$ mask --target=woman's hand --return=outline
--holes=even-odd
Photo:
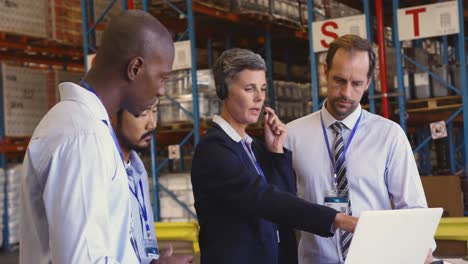
[[[287,128],[285,124],[280,121],[278,117],[274,112],[274,110],[269,107],[265,107],[264,110],[264,129],[265,143],[267,148],[270,152],[277,153],[284,153],[283,148],[287,133]]]

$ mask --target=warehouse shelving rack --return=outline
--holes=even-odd
[[[162,0],[167,4],[182,17],[186,18],[188,26],[186,30],[180,36],[177,41],[181,41],[187,39],[190,41],[190,46],[192,66],[190,70],[191,71],[192,87],[192,112],[182,106],[173,98],[166,94],[165,97],[180,109],[193,121],[193,128],[178,144],[180,150],[193,136],[193,141],[195,145],[199,142],[200,136],[199,103],[199,98],[197,81],[196,48],[195,27],[194,14],[191,0],[186,0],[186,4],[187,8],[185,13],[181,10],[169,0]],[[165,192],[191,216],[196,219],[196,214],[183,202],[179,200],[173,192],[158,182],[158,173],[169,163],[169,158],[165,158],[159,165],[156,165],[157,160],[155,156],[157,152],[156,141],[155,139],[152,148],[152,161],[155,165],[152,169],[153,185],[153,202],[155,221],[159,221],[160,217],[158,187]],[[181,163],[183,164],[183,155],[180,156]]]
[[[464,148],[464,153],[468,153],[468,144],[465,144],[460,141],[460,145],[456,146],[453,134],[454,130],[453,123],[457,116],[463,113],[463,120],[462,139],[468,138],[468,87],[466,61],[466,52],[465,43],[466,39],[464,29],[464,17],[463,0],[457,0],[458,6],[460,31],[457,35],[456,55],[458,53],[458,60],[460,67],[459,71],[461,87],[455,87],[410,57],[401,53],[401,43],[398,37],[398,19],[394,19],[393,26],[393,36],[396,55],[398,90],[399,120],[401,126],[407,133],[407,123],[405,113],[406,108],[402,64],[403,60],[412,64],[424,72],[429,74],[433,78],[462,97],[462,106],[451,114],[445,121],[448,129],[448,139],[449,153],[450,173],[455,174],[458,168],[464,170],[468,167],[468,154],[459,155],[465,158],[462,163],[458,162],[455,154]],[[423,168],[426,173],[431,174],[429,147],[427,146],[432,138],[427,129],[421,129],[419,133],[419,145],[414,148],[414,153],[418,153],[422,156],[420,169]],[[443,64],[448,66],[448,45],[447,36],[442,36],[442,46]],[[399,0],[392,0],[392,5],[394,17],[397,17],[397,13],[399,5]]]
[[[169,0],[163,0],[169,7],[179,13],[183,17],[187,19],[188,28],[184,31],[180,22],[176,19],[165,17],[160,18],[169,28],[185,32],[180,36],[187,37],[191,40],[192,61],[194,65],[191,70],[192,84],[197,83],[196,76],[196,51],[195,32],[207,36],[207,29],[199,26],[196,32],[194,17],[198,14],[235,24],[245,24],[241,17],[234,13],[227,11],[222,11],[205,6],[196,1],[185,0],[185,11]],[[462,25],[457,47],[460,58],[462,86],[460,90],[463,100],[463,106],[449,117],[446,121],[448,129],[450,154],[450,169],[453,174],[459,168],[465,168],[468,163],[467,155],[457,155],[465,157],[463,162],[458,162],[455,158],[457,152],[467,152],[468,146],[460,142],[467,136],[468,129],[464,126],[462,135],[454,133],[453,120],[462,112],[468,111],[467,92],[466,66],[462,69],[466,62],[462,62],[465,52],[465,39]],[[313,38],[311,26],[315,14],[320,15],[314,8],[313,0],[307,0],[309,23],[307,34],[302,31],[296,31],[291,34],[296,38],[309,41],[310,66],[312,89],[312,106],[314,111],[318,110],[320,105],[318,91],[317,65],[312,43]],[[401,64],[403,59],[417,65],[414,60],[401,54],[401,45],[397,38],[399,32],[395,31],[398,21],[393,21],[393,43],[397,52],[397,79],[399,84],[398,101],[400,112],[399,118],[402,128],[407,131],[405,112],[405,103]],[[192,115],[187,109],[183,110],[188,116],[193,117],[193,129],[185,135],[164,137],[158,134],[158,142],[165,141],[169,138],[171,142],[176,142],[181,146],[189,142],[193,136],[194,145],[198,142],[201,130],[199,121],[198,102],[198,91],[193,88],[192,95],[194,99]],[[159,219],[158,189],[165,191],[190,213],[190,209],[180,201],[166,188],[158,183],[158,173],[168,162],[168,158],[158,165],[156,157],[157,151],[156,136],[152,142],[151,152],[154,208],[156,219]],[[265,26],[262,35],[264,42],[264,50],[268,69],[269,97],[274,99],[274,90],[272,86],[273,77],[272,50],[272,36],[274,29]],[[370,26],[374,21],[370,9],[370,4],[368,0],[362,1],[363,12],[366,16],[367,38],[372,40],[373,27]],[[386,102],[390,96],[384,91],[380,94],[376,94],[373,85],[369,89],[369,106],[371,112],[376,112],[376,106],[375,99],[381,98]],[[431,140],[422,132],[418,134],[422,143],[414,149],[415,153],[424,150],[423,156],[428,157],[428,148],[423,146]],[[211,66],[213,62],[213,37],[209,36],[206,45],[208,49],[208,65]],[[229,27],[225,32],[225,48],[231,47],[233,40]],[[287,73],[290,72],[289,54],[286,50],[283,55],[287,66]],[[460,24],[463,24],[463,0],[459,2],[460,16]],[[391,0],[394,14],[398,6],[398,0]],[[142,1],[145,10],[153,12],[146,1]],[[447,38],[443,36],[443,49],[447,50]],[[425,168],[430,168],[427,157],[424,161]],[[123,7],[127,8],[130,1],[122,1]],[[377,20],[377,28],[383,31],[383,26]],[[378,36],[380,47],[385,41]],[[463,123],[467,125],[466,119],[468,115],[463,115]],[[448,59],[444,55],[444,63]],[[285,79],[290,79],[290,73]],[[437,76],[430,75],[437,80]],[[454,142],[459,142],[458,147]],[[168,97],[173,102],[173,98]],[[376,4],[382,1],[378,0]]]

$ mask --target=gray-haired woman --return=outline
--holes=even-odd
[[[297,247],[293,227],[323,236],[332,236],[335,228],[353,231],[357,221],[354,217],[341,214],[331,208],[308,203],[295,196],[296,184],[291,158],[291,152],[282,147],[288,130],[270,107],[263,107],[266,91],[265,62],[259,55],[244,49],[231,49],[222,53],[213,67],[217,93],[223,103],[221,115],[213,117],[213,124],[196,148],[191,172],[196,209],[200,226],[199,240],[201,251],[201,263],[236,263],[251,264],[297,263]],[[264,128],[265,143],[252,139],[246,132],[247,125],[256,123],[262,111],[265,115]]]

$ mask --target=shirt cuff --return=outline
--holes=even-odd
[[[332,224],[330,228],[330,234],[333,235],[334,235],[336,231],[338,228],[334,226],[336,225]]]

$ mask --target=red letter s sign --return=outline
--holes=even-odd
[[[337,29],[338,27],[339,26],[335,23],[337,22],[329,21],[327,22],[326,22],[322,25],[321,30],[323,34],[324,35],[332,38],[332,41],[338,38],[338,35],[335,33],[331,31],[327,31],[327,27],[332,27],[333,29]],[[330,47],[329,46],[329,43],[326,43],[325,40],[321,40],[321,45],[326,48]]]

